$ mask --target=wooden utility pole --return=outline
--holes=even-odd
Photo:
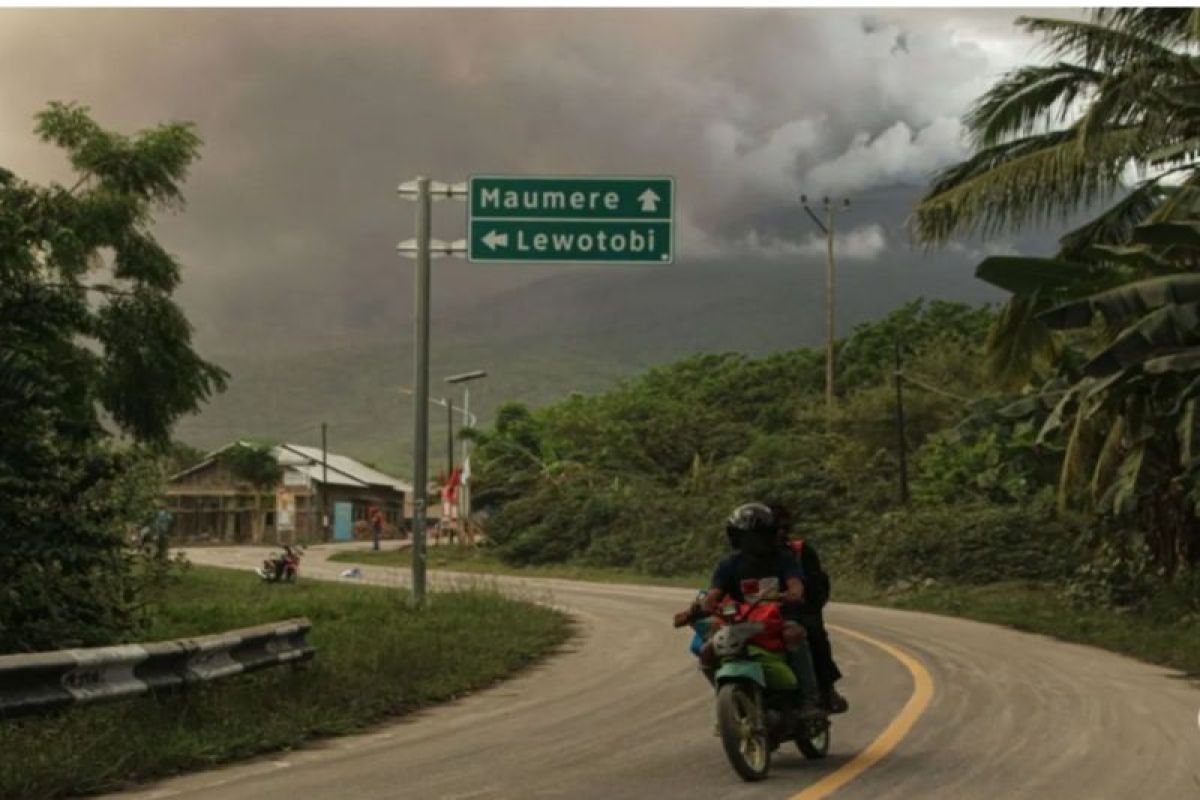
[[[834,218],[829,199],[825,198],[825,209],[827,252],[826,292],[825,300],[826,324],[826,351],[825,392],[827,413],[832,414],[834,407],[834,348],[835,326],[834,318],[835,300]]]
[[[449,481],[454,470],[454,461],[453,444],[454,440],[453,435],[453,412],[454,410],[449,398],[443,398],[443,402],[446,408],[447,414],[447,480]]]
[[[321,502],[321,527],[323,540],[329,540],[328,480],[327,467],[327,423],[321,422],[321,431],[322,471]]]
[[[836,310],[835,295],[835,269],[836,265],[834,252],[835,214],[838,209],[828,196],[823,198],[824,220],[817,216],[808,205],[806,195],[801,195],[800,199],[803,207],[806,212],[826,238],[827,261],[825,303],[826,325],[826,356],[825,395],[827,415],[831,415],[835,407],[834,380],[835,352],[835,314]],[[841,211],[849,210],[850,200],[843,197]]]
[[[894,339],[894,374],[896,397],[896,413],[900,476],[900,503],[906,505],[909,500],[909,493],[907,467],[907,449],[903,400],[903,376],[901,360],[901,354],[899,338]]]

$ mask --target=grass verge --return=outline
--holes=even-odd
[[[889,607],[960,617],[1004,626],[1122,653],[1149,662],[1173,668],[1200,677],[1200,637],[1195,634],[1200,619],[1182,614],[1158,613],[1150,615],[1115,611],[1100,607],[1082,607],[1065,599],[1055,585],[1025,582],[1004,582],[982,585],[936,585],[897,593],[887,592],[858,577],[834,574],[834,601]],[[561,565],[522,568],[509,566],[481,551],[452,546],[429,548],[429,568],[469,572],[685,587],[692,588],[707,585],[704,576],[658,577],[611,569]],[[360,551],[340,553],[330,560],[390,566],[406,566],[412,564],[408,550],[387,550],[376,553]]]
[[[438,545],[427,549],[427,565],[429,569],[482,574],[505,575],[536,578],[554,578],[609,583],[622,583],[689,588],[701,588],[707,585],[709,576],[653,576],[619,569],[568,564],[554,564],[520,567],[506,564],[481,549],[452,545]],[[392,567],[411,567],[410,548],[398,549],[385,547],[381,551],[357,550],[341,552],[331,556],[330,561]]]
[[[835,596],[838,601],[890,607],[959,617],[1011,627],[1018,630],[1050,636],[1066,641],[1094,646],[1134,657],[1140,660],[1176,669],[1192,676],[1200,676],[1200,636],[1195,635],[1200,619],[1187,615],[1141,614],[1094,606],[1084,607],[1063,597],[1058,586],[1048,584],[1011,581],[974,586],[936,585],[894,593],[885,592],[861,580],[844,580],[835,583]]]
[[[559,612],[476,589],[433,594],[425,612],[408,610],[402,590],[302,581],[294,585],[265,585],[244,572],[192,567],[156,606],[154,628],[146,641],[202,634],[303,615],[314,623],[309,639],[318,652],[310,666],[295,670],[284,667],[232,678],[173,696],[139,698],[102,706],[82,707],[43,717],[0,722],[0,798],[47,798],[111,790],[131,782],[206,767],[268,751],[291,748],[310,738],[354,732],[387,717],[479,689],[546,655],[570,636],[570,621]]]

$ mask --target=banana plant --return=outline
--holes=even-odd
[[[1185,526],[1162,524],[1146,517],[1165,505],[1185,508],[1189,521],[1200,515],[1198,416],[1200,401],[1200,274],[1179,270],[1200,253],[1194,220],[1139,225],[1132,235],[1137,244],[1125,248],[1127,257],[1154,259],[1174,272],[1105,288],[1116,271],[1052,259],[994,260],[981,264],[977,274],[1010,291],[1023,291],[1059,301],[1033,317],[1052,337],[1091,331],[1091,350],[1059,361],[1056,374],[1040,389],[1001,409],[1001,417],[1035,419],[1039,427],[1037,444],[1062,451],[1057,501],[1063,510],[1081,497],[1092,511],[1117,518],[1136,519],[1146,525],[1148,538],[1169,540],[1155,546],[1169,568],[1198,555],[1194,534]]]

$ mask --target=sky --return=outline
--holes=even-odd
[[[927,259],[908,239],[903,222],[931,173],[967,155],[959,120],[972,100],[1006,70],[1035,58],[1034,41],[1013,25],[1015,9],[680,10],[400,9],[372,10],[99,10],[1,9],[0,31],[0,164],[31,180],[66,179],[61,155],[33,137],[33,115],[54,98],[88,105],[102,125],[131,132],[168,120],[192,120],[205,144],[184,188],[187,208],[161,218],[159,237],[185,265],[179,298],[196,325],[199,341],[221,350],[279,341],[296,348],[370,335],[408,319],[411,265],[396,258],[395,243],[412,235],[413,208],[394,194],[397,184],[421,174],[452,182],[474,174],[669,174],[677,179],[677,269],[708,262],[736,264],[823,263],[824,245],[798,208],[797,195],[850,197],[852,208],[838,219],[837,252],[848,270]],[[437,294],[446,308],[470,308],[492,296],[591,267],[531,266],[485,268],[447,261],[438,265]],[[1021,247],[1019,242],[958,243],[936,257],[959,284],[982,252]],[[462,238],[465,208],[445,202],[435,210],[435,237]],[[1079,10],[1040,9],[1029,14],[1077,17]]]

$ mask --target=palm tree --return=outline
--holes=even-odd
[[[1099,215],[1061,237],[1055,258],[990,257],[978,266],[976,276],[1013,293],[988,341],[997,376],[1014,384],[1026,381],[1041,367],[1050,367],[1051,378],[1009,410],[1039,419],[1041,444],[1061,447],[1060,505],[1084,495],[1093,511],[1134,521],[1167,570],[1200,558],[1200,449],[1197,412],[1200,383],[1200,10],[1182,8],[1096,10],[1087,21],[1020,18],[1017,23],[1042,38],[1054,62],[1013,69],[975,103],[964,120],[976,151],[970,158],[939,173],[913,213],[915,238],[933,246],[960,235],[987,235],[1070,219],[1073,214],[1101,207]]]
[[[1138,225],[1190,217],[1200,203],[1200,58],[1200,11],[1185,8],[1099,9],[1086,21],[1020,17],[1017,24],[1042,38],[1053,63],[1015,68],[975,102],[963,120],[976,150],[972,156],[939,172],[913,214],[912,225],[916,240],[934,246],[957,236],[1016,232],[1037,224],[1064,223],[1077,212],[1108,204],[1098,216],[1061,237],[1058,258],[1073,265],[1046,275],[1043,266],[1018,259],[992,261],[982,278],[1014,292],[991,335],[989,350],[997,376],[1012,385],[1027,381],[1035,367],[1056,360],[1059,342],[1035,316],[1058,300],[1174,271],[1144,252],[1126,250]],[[1137,176],[1131,187],[1125,182],[1131,172]]]
[[[967,160],[940,171],[915,211],[914,233],[921,242],[936,244],[958,235],[1020,230],[1032,224],[1066,220],[1073,213],[1125,194],[1095,219],[1063,237],[1061,256],[1080,257],[1094,244],[1119,245],[1127,241],[1135,224],[1146,221],[1171,192],[1163,187],[1163,177],[1181,170],[1191,174],[1200,145],[1200,62],[1195,53],[1200,40],[1200,10],[1184,8],[1100,9],[1087,21],[1019,17],[1016,24],[1042,38],[1054,63],[1025,66],[1011,71],[975,102],[963,120],[976,152]],[[1139,178],[1129,193],[1123,179],[1129,167],[1137,169]]]

